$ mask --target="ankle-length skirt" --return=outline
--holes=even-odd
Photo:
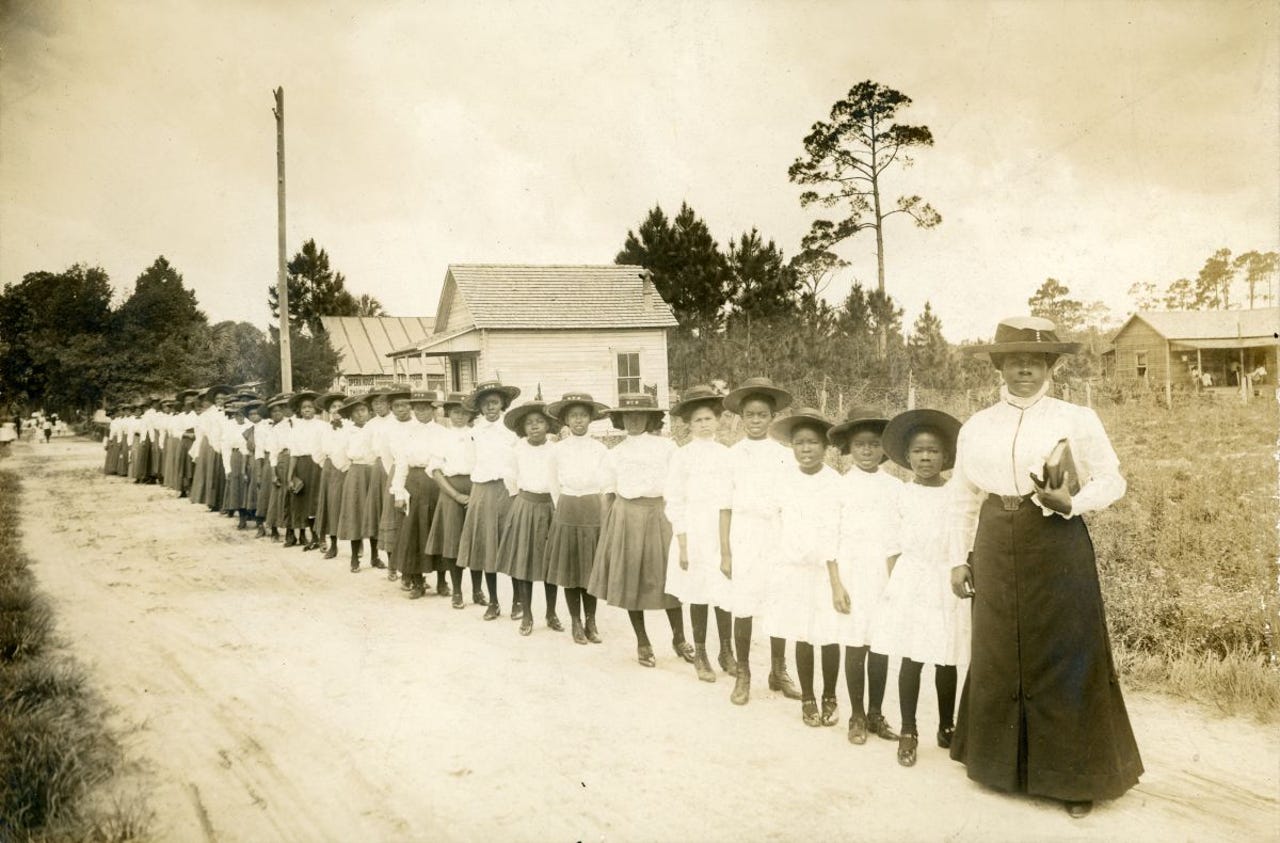
[[[343,483],[345,478],[345,473],[334,466],[331,460],[326,457],[321,470],[319,498],[316,505],[316,515],[315,530],[319,536],[336,536],[338,524],[341,512]]]
[[[425,467],[411,467],[406,474],[405,487],[409,494],[408,511],[398,529],[396,543],[391,550],[391,557],[394,568],[406,575],[415,575],[445,569],[439,558],[428,553],[427,543],[431,525],[440,492],[438,486],[428,475]]]
[[[377,515],[369,506],[370,497],[369,493],[374,481],[374,466],[367,464],[352,464],[345,474],[341,495],[342,504],[337,525],[336,535],[342,540],[362,540],[368,538],[376,538],[378,527]]]
[[[611,605],[628,610],[661,610],[680,607],[680,601],[665,592],[669,548],[672,536],[672,528],[664,512],[664,500],[660,497],[652,497],[629,499],[617,496],[603,525],[589,581],[588,592]]]
[[[426,545],[426,552],[444,561],[454,562],[458,559],[460,539],[468,507],[459,503],[440,489]],[[472,490],[471,478],[466,475],[455,475],[446,479],[457,493],[463,495],[470,495]]]
[[[237,450],[233,450],[230,456],[230,468],[227,472],[225,485],[221,508],[223,512],[233,512],[244,509],[248,482],[246,472],[245,455]]]
[[[288,525],[296,530],[308,527],[310,519],[316,518],[316,509],[319,498],[321,469],[310,455],[302,455],[293,459],[294,465],[293,477],[302,482],[301,489],[296,493],[289,492],[289,514]]]

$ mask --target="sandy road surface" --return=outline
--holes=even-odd
[[[162,490],[102,476],[100,446],[71,440],[20,446],[2,465],[23,474],[25,543],[40,581],[58,608],[60,629],[134,734],[130,746],[144,763],[158,839],[179,841],[584,840],[1069,839],[1126,840],[1276,839],[1280,829],[1280,730],[1215,717],[1161,698],[1130,695],[1131,714],[1148,771],[1138,789],[1072,822],[1055,802],[1002,796],[973,784],[931,741],[925,741],[917,768],[901,769],[888,742],[849,746],[842,729],[808,729],[800,722],[798,705],[762,688],[767,650],[756,642],[753,700],[745,709],[729,705],[730,680],[704,684],[664,646],[665,619],[655,613],[649,622],[660,661],[657,670],[639,668],[624,613],[602,609],[603,645],[582,647],[540,626],[525,640],[507,618],[484,624],[479,607],[457,612],[438,596],[408,602],[397,587],[370,570],[351,576],[342,557],[329,562],[258,539]],[[923,735],[937,727],[932,693],[926,689],[920,706]]]

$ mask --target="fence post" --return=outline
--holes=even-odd
[[[916,392],[913,375],[913,371],[909,370],[908,375],[907,410],[914,410],[916,402]]]
[[[1089,408],[1093,408],[1092,391],[1092,383],[1086,380],[1085,387],[1086,404]]]

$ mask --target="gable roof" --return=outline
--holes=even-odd
[[[364,375],[393,374],[393,363],[386,355],[390,351],[423,341],[431,335],[435,321],[432,317],[350,317],[322,316],[321,321],[333,347],[340,355],[340,370],[345,375]]]
[[[1280,327],[1280,307],[1243,310],[1174,311],[1140,311],[1134,314],[1117,333],[1117,338],[1138,318],[1166,339],[1174,341],[1182,340],[1195,341],[1273,338]]]
[[[542,265],[452,264],[448,269],[441,297],[441,311],[447,308],[451,290],[455,288],[467,307],[476,327],[482,329],[563,329],[672,327],[678,324],[671,309],[646,277],[644,267],[629,265]],[[441,312],[436,317],[447,320],[447,313]]]

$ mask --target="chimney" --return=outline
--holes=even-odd
[[[653,301],[655,293],[654,285],[652,280],[653,274],[651,270],[645,269],[640,275],[641,280],[642,304],[644,312],[652,312],[654,307]]]

